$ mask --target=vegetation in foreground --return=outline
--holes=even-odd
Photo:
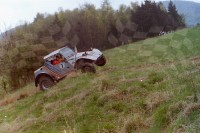
[[[43,92],[39,91],[34,95],[30,95],[35,88],[33,84],[29,85],[17,92],[6,96],[1,102],[8,103],[1,106],[0,117],[0,132],[24,132],[29,133],[34,132],[47,132],[51,133],[74,132],[128,132],[148,132],[152,133],[159,132],[192,132],[199,131],[199,120],[200,116],[199,109],[199,74],[198,63],[200,63],[200,40],[199,36],[200,32],[200,27],[192,29],[186,29],[170,34],[161,37],[153,38],[105,51],[108,63],[105,67],[99,69],[97,74],[87,74],[73,73],[50,90]],[[11,100],[17,97],[18,100]],[[22,94],[27,96],[21,96]]]

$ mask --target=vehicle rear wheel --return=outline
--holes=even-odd
[[[47,76],[42,76],[41,78],[40,76],[39,82],[39,86],[41,90],[47,90],[53,86],[54,85],[54,81],[52,80],[53,79]]]
[[[84,73],[96,73],[96,69],[95,69],[94,65],[90,64],[86,64],[88,65],[84,65],[81,70],[83,74]]]
[[[106,64],[106,60],[105,56],[102,55],[101,57],[96,60],[95,64],[99,66],[104,66]]]

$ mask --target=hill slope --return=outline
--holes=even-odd
[[[180,14],[184,14],[186,20],[186,24],[189,26],[194,26],[198,24],[196,23],[200,23],[200,13],[199,15],[200,9],[200,3],[193,2],[189,1],[180,1],[176,0],[178,1],[173,1],[173,2],[176,6],[178,11]],[[163,3],[167,10],[169,2],[170,1],[163,1]]]
[[[30,85],[13,94],[7,96],[0,101],[5,105],[1,106],[0,117],[0,132],[4,133],[19,132],[46,132],[50,133],[75,132],[134,132],[172,132],[185,131],[192,132],[196,130],[199,126],[200,111],[196,110],[200,105],[193,101],[198,101],[199,87],[198,82],[200,81],[197,64],[200,63],[200,40],[199,36],[200,32],[200,27],[192,29],[186,29],[170,34],[161,37],[153,38],[105,51],[108,63],[105,67],[99,68],[97,74],[89,74],[73,73],[50,90],[45,92],[37,92],[37,94],[24,98],[26,93],[32,92],[35,88],[33,84]],[[17,101],[11,100],[18,96]]]

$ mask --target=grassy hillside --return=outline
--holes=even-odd
[[[198,101],[199,91],[199,84],[200,80],[199,75],[198,63],[200,63],[200,48],[199,41],[200,27],[192,29],[186,29],[170,34],[161,37],[153,38],[105,51],[104,53],[107,58],[108,64],[104,67],[98,69],[96,74],[91,74],[73,73],[50,90],[45,92],[38,91],[33,84],[21,89],[20,91],[6,96],[0,101],[0,133],[23,132],[29,133],[44,132],[52,133],[79,132],[120,132],[124,133],[135,132],[147,132],[151,133],[160,132],[191,132],[198,131],[200,114]]]

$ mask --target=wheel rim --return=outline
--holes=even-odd
[[[52,88],[52,83],[50,81],[46,80],[45,80],[41,83],[43,89],[46,90],[50,88],[51,86]]]

